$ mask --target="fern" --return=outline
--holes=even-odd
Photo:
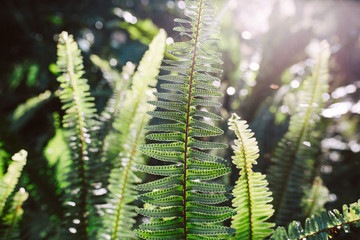
[[[89,239],[89,214],[94,214],[94,210],[90,210],[90,195],[93,195],[92,189],[89,178],[91,167],[90,153],[94,151],[91,147],[90,129],[94,126],[95,110],[94,100],[90,95],[88,81],[82,77],[84,73],[81,55],[77,45],[72,36],[65,32],[62,32],[59,37],[58,50],[58,58],[57,65],[59,70],[62,74],[57,79],[60,83],[61,91],[60,96],[65,114],[63,121],[63,125],[66,129],[66,137],[71,149],[71,154],[72,162],[67,181],[72,184],[66,190],[66,204],[68,208],[67,217],[67,229],[74,239]]]
[[[149,102],[160,109],[148,113],[152,116],[161,119],[161,124],[150,126],[148,130],[155,132],[147,135],[148,139],[158,142],[144,145],[140,148],[143,153],[161,161],[162,165],[154,166],[137,165],[138,169],[147,173],[166,177],[148,183],[137,185],[136,189],[149,192],[140,195],[140,199],[156,207],[155,209],[139,209],[138,213],[151,218],[151,222],[142,224],[136,232],[139,237],[146,239],[191,239],[214,238],[219,239],[229,234],[232,230],[218,224],[233,215],[233,210],[228,207],[211,206],[226,201],[231,197],[226,193],[227,187],[222,184],[207,182],[229,173],[230,169],[224,160],[199,150],[225,148],[225,144],[205,141],[196,137],[207,137],[222,134],[221,130],[207,122],[200,121],[204,118],[215,120],[221,119],[217,115],[209,112],[200,106],[218,106],[217,102],[210,101],[207,97],[217,97],[222,95],[212,83],[220,79],[210,74],[221,72],[215,65],[220,65],[219,53],[211,50],[210,46],[212,37],[216,35],[217,28],[213,19],[214,9],[212,2],[205,0],[199,1],[186,1],[189,20],[181,19],[174,19],[181,25],[173,29],[190,40],[170,45],[169,50],[177,60],[164,60],[163,70],[175,72],[173,74],[161,76],[157,79],[169,82],[160,85],[161,89],[170,91],[154,93],[161,100]]]
[[[22,171],[24,166],[26,165],[27,152],[24,150],[22,150],[14,155],[13,154],[12,160],[13,160],[10,164],[6,173],[0,180],[0,217],[3,213],[4,207],[10,195],[14,190],[17,184]]]
[[[23,103],[17,106],[17,107],[14,111],[11,116],[11,123],[10,128],[15,129],[13,130],[18,130],[25,126],[28,121],[32,118],[41,107],[53,97],[53,96],[49,90],[48,90],[36,96],[29,98]]]
[[[360,227],[360,199],[358,202],[354,203],[349,206],[343,204],[343,211],[342,215],[338,210],[327,211],[322,211],[320,214],[312,216],[305,221],[305,228],[302,227],[300,223],[295,221],[289,224],[287,233],[284,227],[278,227],[273,235],[270,239],[277,240],[320,240],[326,240],[342,228],[346,232],[350,232],[350,226]]]
[[[55,167],[55,178],[57,181],[60,188],[66,188],[71,184],[67,180],[66,173],[68,172],[67,169],[71,163],[70,152],[69,146],[65,140],[65,136],[64,131],[61,127],[60,117],[58,113],[53,113],[54,122],[55,134],[53,138],[49,140],[49,141],[44,149],[44,155],[47,160],[49,167]]]
[[[270,185],[270,188],[273,192],[275,211],[274,217],[277,224],[282,225],[287,223],[295,214],[299,212],[300,202],[303,195],[303,190],[301,186],[309,185],[310,179],[314,166],[314,156],[317,150],[313,145],[317,145],[317,140],[312,138],[311,134],[319,122],[321,108],[323,104],[323,100],[322,95],[327,92],[328,86],[327,62],[329,57],[329,50],[324,49],[321,53],[310,77],[303,82],[302,91],[299,92],[299,103],[295,113],[290,119],[289,130],[280,142],[274,153],[272,160],[273,164],[269,169],[268,177]]]
[[[108,206],[105,211],[103,219],[103,227],[99,232],[100,238],[109,239],[131,239],[136,238],[131,229],[137,215],[135,211],[135,206],[131,204],[137,197],[137,192],[133,189],[135,183],[142,182],[134,170],[135,163],[143,163],[143,156],[138,150],[139,145],[144,143],[145,133],[144,127],[148,124],[150,118],[145,112],[155,108],[145,102],[151,97],[151,86],[155,86],[157,81],[155,77],[158,75],[165,48],[165,44],[166,34],[164,30],[160,30],[160,32],[149,46],[149,50],[145,53],[133,78],[131,90],[127,91],[120,113],[113,126],[115,130],[106,139],[109,143],[109,151],[107,155],[107,161],[111,161],[115,168],[111,171],[110,178]]]
[[[234,113],[229,120],[230,129],[233,130],[238,138],[235,142],[235,146],[233,146],[235,156],[232,157],[233,162],[240,171],[240,177],[236,183],[233,193],[234,197],[233,202],[233,206],[236,207],[236,214],[233,218],[232,222],[232,226],[236,231],[236,239],[246,240],[247,239],[256,239],[260,240],[270,235],[274,231],[270,228],[275,224],[264,222],[271,217],[274,211],[271,204],[268,203],[272,201],[271,193],[267,187],[268,183],[265,179],[265,176],[260,173],[256,173],[252,171],[253,164],[256,164],[256,160],[259,155],[259,150],[253,133],[248,128],[246,121],[242,120]]]
[[[0,226],[0,233],[1,239],[16,239],[19,237],[18,222],[21,218],[23,212],[21,207],[24,201],[27,199],[28,195],[24,188],[20,188],[20,189],[14,196],[9,199],[17,184],[27,160],[27,153],[24,149],[12,156],[12,161],[9,166],[6,173],[0,178],[0,215],[1,219]],[[10,208],[6,207],[4,212],[4,207],[10,205]]]
[[[101,117],[101,125],[99,142],[103,142],[102,146],[103,145],[101,154],[105,154],[109,143],[105,139],[109,132],[113,130],[112,126],[119,113],[123,103],[126,91],[131,83],[131,78],[134,72],[135,67],[133,63],[128,62],[123,68],[121,73],[117,72],[116,70],[112,69],[109,63],[101,59],[95,55],[91,55],[91,59],[93,63],[99,67],[103,73],[104,77],[107,79],[110,86],[113,90],[112,94],[108,101],[104,111],[102,112]]]
[[[21,187],[19,191],[15,193],[11,207],[7,212],[5,216],[3,217],[2,218],[2,225],[4,225],[5,226],[1,226],[5,231],[4,230],[3,236],[5,240],[12,239],[17,239],[19,238],[19,234],[18,223],[22,216],[23,212],[22,205],[27,199],[29,195],[25,190],[25,189]]]
[[[321,178],[317,176],[315,178],[311,188],[305,190],[304,196],[301,203],[301,206],[306,217],[316,214],[324,210],[324,206],[326,202],[328,202],[329,195],[329,191],[328,188],[323,185],[323,182]]]

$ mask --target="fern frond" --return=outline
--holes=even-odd
[[[24,167],[26,165],[27,159],[27,152],[24,150],[22,150],[12,156],[12,161],[9,166],[6,173],[5,174],[0,180],[0,216],[2,216],[5,204],[6,204],[7,200],[10,195],[14,190],[17,183]]]
[[[349,206],[343,204],[342,214],[337,210],[327,211],[323,211],[318,214],[306,219],[305,224],[305,228],[302,227],[300,223],[295,221],[290,223],[287,233],[284,227],[278,227],[271,238],[271,239],[276,240],[319,240],[327,240],[332,237],[333,233],[337,233],[340,229],[344,229],[347,234],[350,230],[350,226],[360,227],[360,200],[354,203]]]
[[[102,72],[104,77],[108,80],[109,84],[113,90],[112,94],[108,101],[104,110],[101,114],[101,118],[100,137],[99,141],[103,143],[102,154],[106,153],[108,143],[104,139],[112,129],[112,126],[119,113],[123,103],[126,91],[130,85],[133,74],[135,69],[135,65],[128,61],[123,68],[121,73],[111,68],[110,64],[96,55],[91,55],[91,59],[94,64],[100,68]]]
[[[265,175],[251,171],[259,155],[259,150],[256,139],[253,137],[254,133],[249,130],[246,121],[242,120],[234,113],[229,120],[229,129],[233,130],[238,138],[233,147],[235,155],[232,157],[233,162],[240,171],[240,176],[233,191],[234,198],[233,201],[233,206],[236,207],[236,214],[233,218],[232,223],[232,227],[236,230],[235,239],[244,239],[261,240],[268,236],[274,231],[271,228],[275,225],[265,221],[273,215],[274,211],[270,203],[272,200],[271,193],[267,187],[268,183],[265,179]]]
[[[36,96],[29,98],[23,103],[17,106],[17,107],[11,115],[11,123],[10,127],[14,130],[18,130],[22,128],[32,117],[36,112],[42,106],[52,98],[53,96],[49,90],[48,90]]]
[[[0,231],[0,233],[3,237],[2,239],[8,240],[13,239],[18,239],[19,237],[18,221],[21,219],[23,213],[23,209],[21,208],[23,204],[27,199],[29,195],[25,190],[24,188],[20,188],[18,192],[14,194],[13,201],[11,207],[2,218],[1,228],[5,231],[4,232]]]
[[[323,182],[321,178],[317,176],[314,180],[311,188],[305,190],[303,200],[302,198],[301,206],[306,217],[310,217],[310,216],[318,213],[324,210],[324,204],[328,202],[329,196],[329,191],[327,187],[323,185]]]
[[[213,81],[220,81],[219,77],[212,75],[221,72],[218,66],[220,62],[218,52],[211,50],[212,36],[217,23],[213,19],[214,7],[211,1],[207,0],[198,1],[186,1],[189,20],[176,19],[180,25],[174,29],[188,41],[170,44],[168,50],[176,60],[164,60],[162,70],[173,72],[168,75],[159,76],[158,79],[168,82],[160,85],[161,92],[157,92],[158,101],[150,101],[152,105],[158,108],[154,111],[149,111],[149,115],[160,119],[159,124],[147,128],[154,133],[149,134],[146,138],[158,142],[141,146],[140,150],[145,154],[164,163],[157,166],[149,166],[137,165],[138,169],[144,172],[165,177],[149,183],[138,185],[137,189],[151,192],[140,195],[140,199],[155,206],[154,210],[138,209],[139,213],[151,218],[150,223],[143,224],[136,232],[139,237],[147,239],[195,239],[212,238],[221,239],[233,230],[217,225],[233,215],[233,210],[229,208],[216,206],[209,206],[229,200],[231,196],[226,193],[227,189],[224,185],[207,182],[217,179],[231,171],[225,160],[200,151],[227,147],[221,143],[207,142],[196,137],[214,136],[222,134],[222,130],[201,119],[209,119],[218,120],[222,118],[207,110],[202,106],[219,106],[219,103],[209,100],[214,97],[219,97],[223,94],[213,85]]]
[[[107,206],[104,210],[103,223],[103,227],[99,232],[99,238],[104,239],[135,239],[136,237],[132,231],[132,226],[136,222],[135,218],[137,215],[135,211],[137,207],[132,203],[137,197],[137,192],[134,188],[134,185],[142,181],[136,174],[135,165],[144,163],[144,159],[142,154],[138,150],[139,145],[144,144],[145,134],[145,128],[151,118],[146,113],[146,111],[156,108],[146,103],[151,97],[151,87],[156,85],[156,77],[158,74],[165,49],[166,32],[160,29],[160,33],[154,38],[147,51],[140,62],[138,69],[133,77],[131,90],[127,91],[120,112],[113,125],[114,131],[105,139],[109,145],[106,157],[107,161],[114,167],[111,172],[109,180],[110,184],[108,188],[110,192],[107,202]]]
[[[72,183],[66,190],[66,203],[68,207],[67,220],[67,228],[73,238],[82,239],[89,239],[89,213],[92,214],[95,212],[90,210],[90,195],[93,195],[92,189],[89,178],[90,162],[91,164],[90,153],[93,151],[90,146],[92,140],[90,135],[91,129],[95,124],[94,120],[96,116],[95,111],[94,99],[90,96],[88,81],[82,77],[84,73],[83,68],[82,58],[76,42],[72,39],[74,38],[66,32],[62,32],[59,37],[58,50],[58,59],[57,63],[59,71],[62,73],[57,79],[60,83],[61,90],[60,97],[64,109],[66,114],[63,119],[63,125],[66,130],[66,137],[71,149],[71,156],[72,160],[71,169],[68,174],[68,181]]]
[[[323,94],[327,92],[328,86],[328,75],[327,71],[328,67],[329,49],[325,48],[317,58],[317,62],[310,77],[304,80],[302,89],[299,93],[299,102],[295,113],[290,119],[289,129],[275,150],[272,158],[273,164],[269,169],[268,176],[270,187],[273,193],[275,210],[275,222],[280,225],[286,224],[291,218],[295,214],[300,212],[300,202],[303,195],[303,190],[300,186],[305,186],[310,184],[311,178],[310,174],[313,170],[314,166],[314,157],[318,151],[315,145],[319,142],[312,137],[312,132],[316,127],[319,121],[321,108],[323,104]]]
[[[49,140],[49,141],[44,149],[44,155],[47,160],[49,167],[55,166],[56,170],[55,177],[58,183],[60,188],[65,188],[71,184],[67,180],[66,174],[71,163],[70,150],[68,145],[65,139],[65,131],[61,128],[60,117],[58,113],[53,113],[54,121],[55,134],[53,138]]]

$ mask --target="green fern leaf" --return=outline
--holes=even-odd
[[[113,125],[114,131],[110,133],[106,139],[109,145],[106,157],[106,161],[110,162],[113,168],[111,172],[109,180],[110,184],[108,188],[110,193],[108,197],[106,206],[103,210],[104,214],[102,218],[103,223],[103,227],[98,233],[98,238],[105,239],[137,239],[132,230],[132,226],[136,222],[135,218],[137,215],[135,211],[138,208],[133,203],[136,199],[138,194],[134,187],[135,184],[141,183],[141,179],[138,176],[135,168],[136,164],[140,164],[144,163],[144,157],[138,150],[139,146],[144,143],[145,133],[145,128],[151,118],[145,112],[156,108],[146,103],[151,97],[151,86],[155,86],[157,81],[156,77],[159,71],[165,48],[166,34],[164,30],[160,30],[159,34],[155,37],[149,46],[149,50],[145,53],[139,65],[137,70],[133,76],[131,89],[127,91],[117,118],[115,120]]]
[[[14,190],[16,185],[17,185],[18,181],[23,169],[26,164],[27,160],[27,153],[25,150],[21,150],[21,151],[13,155],[12,158],[13,161],[10,164],[5,174],[0,180],[0,217],[3,213],[4,207],[10,195]]]
[[[236,145],[233,147],[235,155],[232,157],[233,162],[240,171],[240,176],[233,191],[234,198],[233,201],[233,206],[236,207],[237,214],[233,217],[232,226],[236,231],[235,239],[256,239],[260,240],[265,238],[273,232],[272,228],[274,224],[265,221],[272,216],[274,211],[271,204],[268,203],[272,201],[271,193],[267,187],[268,183],[265,179],[265,176],[260,173],[256,173],[252,171],[253,164],[256,164],[256,160],[259,156],[257,142],[253,136],[254,135],[248,128],[246,121],[242,120],[234,113],[229,120],[229,128],[234,131],[238,139],[234,141]]]
[[[324,210],[324,204],[328,202],[329,196],[329,192],[328,188],[323,185],[323,180],[319,177],[315,177],[311,188],[305,190],[304,196],[301,203],[301,206],[306,217],[310,217],[310,216],[318,213]]]
[[[284,227],[278,227],[271,238],[273,240],[316,240],[327,240],[332,237],[332,233],[338,232],[340,228],[344,229],[347,234],[350,230],[350,226],[360,227],[360,199],[358,202],[354,203],[349,206],[343,204],[342,215],[338,210],[327,211],[323,211],[318,214],[306,219],[305,224],[305,228],[302,227],[300,223],[295,221],[290,223],[287,233]]]
[[[99,132],[98,142],[102,142],[102,147],[100,155],[106,155],[107,150],[109,145],[107,136],[109,132],[113,130],[112,126],[115,120],[118,116],[123,105],[126,92],[131,82],[132,77],[135,69],[135,65],[128,61],[123,68],[121,73],[111,68],[110,63],[102,59],[95,55],[91,55],[91,59],[94,64],[100,68],[103,73],[105,79],[107,79],[109,83],[113,90],[112,94],[108,101],[104,110],[101,114],[101,124]]]
[[[176,19],[181,25],[174,28],[181,35],[188,36],[188,41],[170,44],[168,51],[175,57],[171,60],[164,60],[162,69],[171,73],[167,75],[159,76],[158,79],[167,82],[160,84],[160,92],[153,93],[159,100],[149,102],[158,108],[154,111],[150,111],[149,115],[160,119],[160,124],[146,128],[156,133],[149,134],[146,138],[158,142],[141,146],[140,150],[147,155],[163,162],[171,162],[176,163],[171,165],[147,166],[136,166],[140,171],[168,177],[141,185],[137,188],[151,192],[140,195],[140,199],[156,207],[152,210],[137,210],[142,214],[151,218],[150,222],[140,226],[136,232],[139,237],[147,239],[195,239],[212,238],[223,239],[231,230],[218,224],[233,215],[233,210],[228,207],[226,212],[221,206],[208,206],[228,201],[231,196],[227,193],[228,189],[225,185],[207,182],[218,178],[230,172],[225,160],[201,151],[227,147],[224,143],[207,142],[197,138],[219,135],[224,131],[202,120],[221,120],[219,116],[202,107],[219,107],[219,103],[208,99],[212,97],[219,97],[223,94],[213,85],[213,81],[221,81],[218,77],[211,75],[220,73],[218,56],[218,52],[210,50],[212,41],[209,37],[216,27],[212,15],[214,11],[212,2],[208,0],[186,1],[189,20]],[[169,220],[169,216],[175,218]],[[214,55],[217,60],[213,60]]]
[[[95,213],[91,208],[95,207],[90,204],[90,198],[95,196],[93,192],[94,188],[89,178],[92,174],[92,164],[94,164],[94,159],[89,156],[94,152],[90,146],[93,144],[91,136],[91,129],[98,124],[94,120],[96,117],[96,110],[93,99],[90,95],[90,88],[86,80],[82,77],[84,73],[83,68],[82,58],[76,42],[72,39],[74,38],[66,32],[62,32],[59,37],[57,66],[61,74],[57,79],[60,83],[61,90],[60,95],[60,99],[63,105],[62,107],[65,111],[65,115],[63,119],[63,125],[66,130],[65,134],[71,150],[71,156],[72,162],[70,166],[70,170],[67,176],[67,181],[72,183],[66,190],[65,201],[68,208],[67,217],[65,223],[69,235],[74,238],[81,239],[88,239],[90,232],[90,218],[95,216],[89,213]],[[79,221],[80,223],[75,225]]]
[[[290,219],[291,215],[295,213],[300,213],[300,204],[303,194],[303,190],[300,186],[306,186],[310,185],[311,177],[309,173],[313,172],[314,164],[314,157],[317,152],[316,144],[320,140],[312,138],[312,132],[316,127],[319,121],[321,108],[323,104],[323,94],[327,92],[328,86],[328,76],[327,72],[328,66],[329,50],[325,48],[317,58],[317,64],[314,66],[312,75],[307,79],[304,80],[302,89],[299,93],[299,103],[295,113],[290,120],[289,129],[275,150],[272,158],[273,164],[269,169],[268,176],[271,190],[273,191],[275,212],[274,217],[277,224],[282,225],[286,224]]]
[[[1,221],[0,227],[1,229],[0,234],[3,238],[1,239],[18,239],[20,234],[20,232],[18,228],[18,223],[21,218],[23,214],[23,209],[21,208],[23,204],[27,199],[29,195],[25,190],[24,188],[19,188],[21,189],[17,192],[16,192],[12,199],[13,201],[10,208],[2,218],[2,223]]]
[[[7,171],[4,175],[0,177],[0,215],[1,219],[0,226],[0,233],[1,239],[18,239],[20,232],[18,228],[18,222],[21,218],[23,211],[21,207],[23,203],[28,197],[28,194],[23,187],[9,200],[10,196],[14,190],[17,184],[23,169],[26,164],[27,160],[27,153],[24,149],[12,156],[12,161],[8,167]],[[10,208],[4,212],[5,205],[10,205]]]

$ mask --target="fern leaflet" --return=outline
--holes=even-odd
[[[18,239],[19,237],[20,232],[18,228],[18,223],[21,218],[23,214],[22,204],[23,206],[23,204],[27,199],[29,195],[25,190],[24,188],[20,188],[18,192],[15,193],[12,204],[10,208],[2,218],[2,223],[0,228],[5,230],[4,232],[0,231],[0,235],[4,235],[2,239],[8,240],[13,239]]]
[[[8,167],[7,171],[0,179],[0,216],[1,220],[0,225],[0,233],[1,239],[18,239],[20,232],[18,228],[18,222],[21,218],[23,211],[21,207],[24,201],[28,198],[28,194],[24,188],[20,188],[20,189],[15,195],[11,197],[11,201],[8,199],[14,190],[18,182],[23,169],[26,164],[27,160],[27,152],[24,150],[22,150],[12,156],[12,161]],[[4,212],[4,206],[10,206],[10,208],[6,207]]]

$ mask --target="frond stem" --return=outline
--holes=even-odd
[[[201,17],[202,10],[203,0],[200,0],[196,26],[195,38],[193,55],[192,58],[190,75],[189,84],[188,97],[187,106],[186,127],[185,134],[185,138],[184,161],[184,168],[183,175],[184,173],[183,184],[183,213],[184,219],[183,223],[184,231],[184,239],[186,240],[188,239],[187,234],[187,215],[186,217],[187,209],[186,205],[187,199],[186,194],[187,188],[186,184],[187,180],[187,172],[186,174],[187,167],[188,145],[189,129],[190,117],[192,94],[192,86],[194,77],[197,52],[197,46],[199,41],[199,37]]]

